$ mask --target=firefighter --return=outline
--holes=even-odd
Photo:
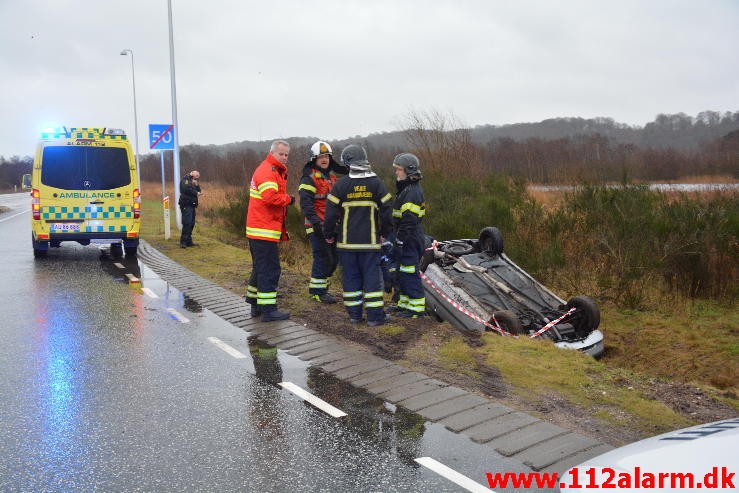
[[[365,149],[352,143],[342,151],[341,162],[349,168],[349,175],[338,180],[329,194],[324,225],[324,235],[328,244],[336,243],[343,274],[343,302],[353,324],[363,322],[363,307],[366,312],[368,326],[380,326],[390,319],[384,312],[382,275],[380,269],[381,241],[392,232],[392,217],[391,196],[383,183],[372,170]]]
[[[252,257],[252,269],[247,288],[246,301],[251,304],[251,316],[261,316],[263,322],[285,320],[290,317],[289,313],[277,310],[277,288],[281,271],[278,246],[279,242],[289,240],[286,228],[287,207],[295,203],[295,197],[287,194],[286,187],[288,173],[287,164],[289,153],[289,144],[282,140],[276,140],[271,145],[270,152],[262,163],[256,168],[250,183],[250,195],[246,223],[246,232]]]
[[[425,203],[424,196],[420,183],[422,177],[418,158],[412,153],[401,153],[392,160],[396,178],[397,194],[393,209],[393,228],[395,237],[393,255],[395,261],[397,285],[399,293],[396,316],[403,318],[417,318],[425,315],[425,296],[419,272],[419,262],[424,252],[425,236],[421,223],[425,213]]]
[[[336,173],[347,174],[349,169],[333,160],[331,147],[327,142],[319,141],[310,146],[311,157],[304,167],[299,189],[300,206],[305,217],[305,226],[307,235],[311,244],[313,258],[309,291],[311,298],[322,303],[336,303],[336,297],[328,292],[329,279],[335,270],[338,260],[335,249],[335,245],[326,244],[323,229],[323,224],[326,207],[326,198],[337,179]]]

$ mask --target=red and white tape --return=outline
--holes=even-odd
[[[570,314],[576,310],[572,307],[564,314],[558,318],[548,323],[543,327],[532,335],[529,337],[534,338],[540,335],[561,321]]]
[[[424,273],[419,271],[419,274],[424,281],[438,294],[452,306],[461,312],[491,329],[498,332],[502,335],[517,337],[500,327],[494,315],[492,319],[495,325],[491,324],[468,310],[442,292]]]

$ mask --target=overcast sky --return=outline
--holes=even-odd
[[[450,112],[466,125],[519,123],[566,116],[611,117],[622,123],[643,125],[660,113],[697,113],[703,110],[732,111],[739,110],[739,0],[507,0],[346,0],[282,1],[172,0],[180,144],[211,144],[307,135],[330,140],[396,129],[411,109]],[[133,49],[141,152],[148,149],[148,124],[172,122],[166,0],[0,0],[0,156],[31,155],[40,129],[50,125],[124,127],[133,138],[134,128],[131,58],[118,54],[125,48]]]

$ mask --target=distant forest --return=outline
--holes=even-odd
[[[504,173],[535,183],[555,183],[619,181],[650,181],[673,180],[691,176],[726,176],[739,179],[739,112],[704,111],[694,117],[684,114],[661,114],[643,127],[621,124],[610,118],[554,118],[535,123],[522,123],[497,126],[487,125],[465,128],[451,115],[432,111],[410,113],[405,117],[400,130],[331,141],[337,158],[342,148],[349,143],[360,143],[366,147],[376,169],[390,164],[393,156],[401,151],[418,153],[424,169],[466,171],[473,175]],[[199,169],[207,181],[229,184],[245,184],[266,153],[270,142],[244,141],[221,145],[185,145],[180,147],[180,170]],[[10,188],[19,183],[21,174],[30,172],[33,158],[14,156],[6,159],[0,155],[0,188]],[[292,146],[289,166],[295,178],[307,160],[309,146],[320,137],[295,137],[288,139]],[[159,154],[148,154],[141,157],[141,173],[144,180],[161,181]],[[168,152],[165,159],[167,181],[172,179],[172,153]]]

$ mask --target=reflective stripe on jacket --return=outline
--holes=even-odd
[[[258,166],[253,175],[250,185],[250,197],[247,211],[246,228],[246,238],[277,242],[288,240],[286,225],[286,217],[287,207],[292,200],[286,191],[287,175],[287,168],[275,158],[272,154],[268,154],[265,160]]]
[[[301,209],[305,217],[305,226],[310,227],[314,224],[323,222],[325,215],[327,195],[337,180],[336,176],[332,171],[309,167],[307,166],[298,189],[299,193]]]
[[[324,234],[328,237],[334,232],[337,236],[337,249],[363,251],[380,250],[381,246],[379,239],[380,235],[387,237],[392,230],[392,208],[390,203],[391,197],[382,181],[376,176],[365,178],[353,178],[346,176],[338,180],[329,194],[324,227]]]
[[[401,182],[397,182],[398,193],[394,203],[393,212],[393,227],[397,238],[402,241],[411,236],[419,234],[423,235],[423,230],[421,224],[422,219],[425,215],[425,201],[422,189],[420,183],[416,181],[405,180]]]

